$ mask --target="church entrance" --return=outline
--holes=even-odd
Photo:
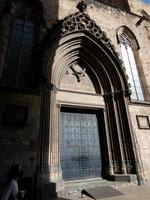
[[[56,35],[50,41],[48,49],[45,53],[43,71],[43,80],[41,88],[41,103],[39,155],[39,159],[40,173],[44,171],[46,175],[45,181],[51,180],[51,182],[56,183],[62,180],[68,181],[73,180],[78,180],[98,178],[102,178],[114,180],[128,180],[131,174],[136,174],[140,180],[140,169],[138,155],[136,148],[136,142],[132,133],[132,129],[130,121],[129,108],[128,108],[130,92],[125,72],[114,48],[111,44],[105,33],[85,13],[76,13],[62,20],[62,24],[58,24],[56,31]]]
[[[99,125],[98,112],[91,110],[77,109],[61,108],[60,129],[60,159],[62,171],[62,178],[67,181],[72,180],[80,180],[93,178],[97,178],[101,177],[101,173],[102,165],[100,147],[100,129]]]

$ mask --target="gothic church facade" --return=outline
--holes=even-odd
[[[88,0],[84,1],[74,0],[29,0],[3,0],[0,4],[0,110],[0,175],[3,180],[8,168],[15,163],[21,164],[24,169],[24,175],[30,177],[36,182],[37,188],[44,188],[46,184],[55,183],[57,191],[63,189],[67,181],[94,179],[98,180],[102,179],[116,181],[135,182],[140,185],[150,179],[150,162],[149,158],[150,152],[150,73],[150,15],[150,6],[139,0]]]

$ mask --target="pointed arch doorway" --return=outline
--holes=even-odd
[[[119,59],[109,40],[104,33],[86,14],[80,12],[66,18],[62,24],[58,28],[55,35],[50,42],[52,47],[47,50],[45,55],[43,76],[44,80],[41,90],[42,97],[41,104],[41,141],[40,145],[39,158],[41,169],[47,165],[48,180],[55,182],[64,179],[69,180],[70,176],[65,174],[65,170],[67,166],[63,166],[63,157],[67,157],[69,161],[76,160],[74,167],[84,163],[79,161],[82,157],[86,160],[86,153],[73,155],[73,158],[65,153],[69,151],[71,155],[72,150],[66,149],[66,152],[63,154],[64,143],[77,145],[77,142],[73,143],[80,135],[80,143],[82,133],[71,135],[73,129],[78,129],[73,126],[68,137],[66,133],[70,127],[69,126],[63,134],[64,124],[68,124],[71,118],[76,121],[75,113],[80,114],[88,114],[90,109],[93,112],[100,110],[102,114],[97,118],[98,125],[102,118],[103,123],[98,129],[98,134],[96,141],[99,141],[100,146],[95,151],[99,152],[99,177],[112,178],[116,179],[117,175],[126,179],[133,173],[140,181],[141,175],[139,161],[135,143],[130,124],[130,119],[128,109],[128,100],[129,92],[127,80]],[[72,176],[72,180],[79,179],[81,174],[84,180],[84,174],[80,171],[79,175]],[[74,28],[70,25],[72,21],[77,23]],[[79,145],[78,150],[82,149],[85,145]],[[90,178],[90,173],[86,173],[86,178]],[[76,108],[78,108],[78,112],[71,113]],[[88,155],[93,151],[89,148]],[[69,112],[63,112],[66,107]],[[66,121],[63,118],[69,115]],[[103,129],[102,136],[99,130]],[[84,144],[87,138],[84,136]],[[88,146],[92,145],[88,140]],[[91,173],[97,173],[96,170]],[[68,173],[73,173],[73,171],[69,171]],[[73,168],[70,163],[69,167]],[[78,121],[73,124],[78,124]],[[63,125],[60,125],[61,121]]]

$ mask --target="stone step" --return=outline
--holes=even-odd
[[[65,198],[71,195],[75,195],[81,193],[82,190],[84,189],[100,187],[107,186],[114,187],[112,188],[118,189],[124,187],[130,187],[131,185],[135,185],[134,183],[128,182],[121,182],[113,181],[109,181],[102,179],[88,179],[90,180],[74,181],[68,181],[64,183],[64,187],[65,186],[63,190],[58,192],[58,196],[61,197],[65,197]]]
[[[133,186],[137,185],[137,182],[136,175],[131,175],[133,174],[127,175],[123,175],[119,174],[112,177],[111,181],[109,181],[105,179],[100,178],[92,179],[79,180],[73,181],[64,181],[62,180],[55,183],[52,183],[52,182],[46,185],[44,195],[44,200],[47,200],[53,197],[57,197],[70,199],[74,199],[75,196],[81,197],[81,191],[84,190],[91,189],[93,188],[97,190],[101,189],[101,187],[106,188],[110,188],[114,189],[119,190],[120,188]]]

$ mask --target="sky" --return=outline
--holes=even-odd
[[[145,3],[149,3],[150,5],[150,0],[144,0]]]

